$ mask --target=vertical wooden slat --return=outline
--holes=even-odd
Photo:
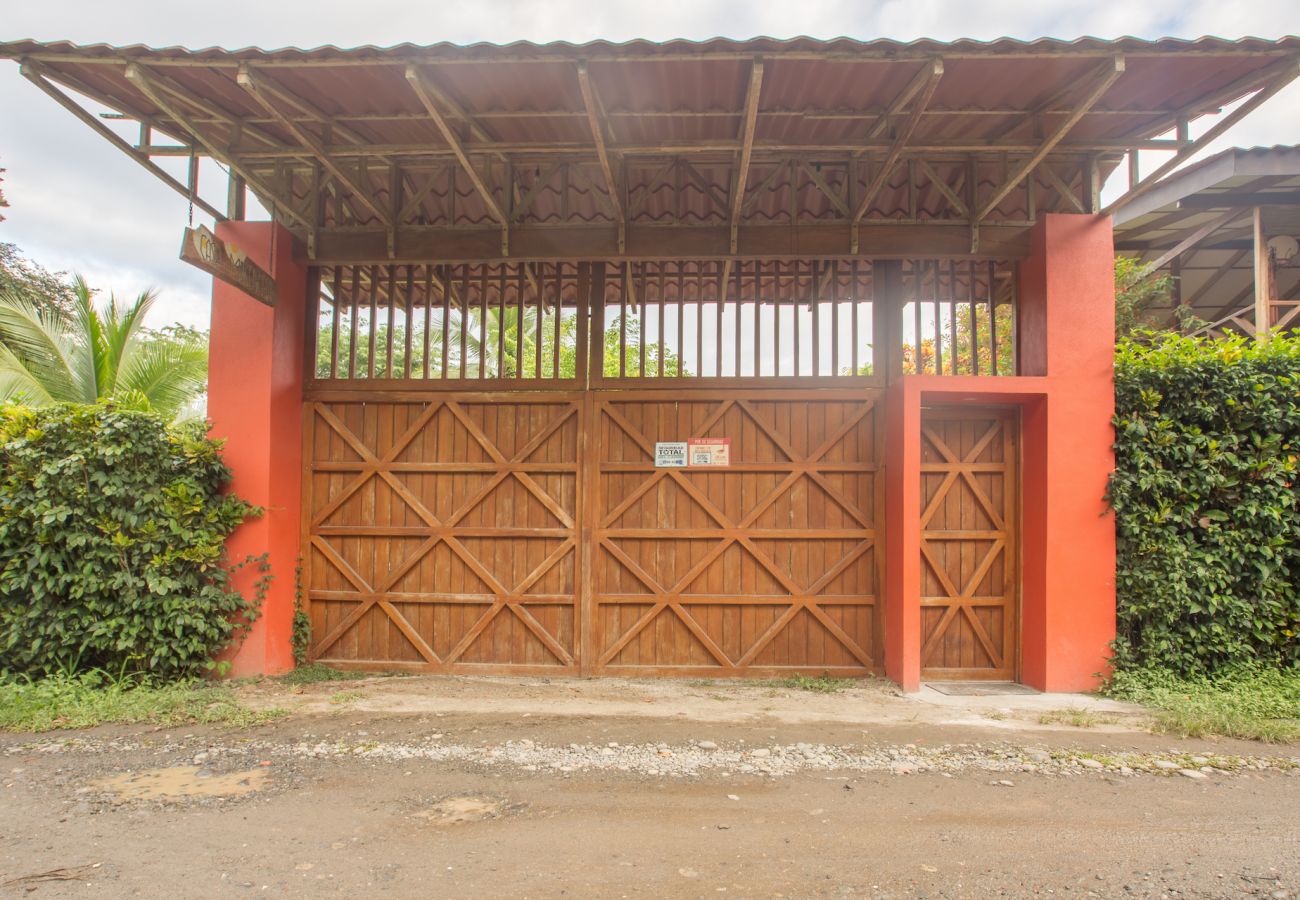
[[[413,336],[412,313],[413,309],[412,298],[414,287],[414,277],[413,266],[408,264],[406,268],[406,280],[404,302],[405,319],[404,340],[404,354],[403,377],[410,379],[412,372],[412,348]]]
[[[851,373],[855,375],[859,374],[859,355],[860,333],[859,319],[860,313],[859,309],[860,303],[858,274],[857,269],[858,261],[851,261],[850,277],[851,321],[850,330],[852,338],[851,363]]]
[[[990,374],[995,376],[1000,374],[998,355],[998,341],[996,315],[995,273],[994,268],[995,264],[991,260],[986,267],[988,280],[987,285],[987,295],[990,329],[990,346],[991,368]]]
[[[342,282],[342,266],[335,265],[332,274],[332,294],[333,298],[331,316],[331,339],[329,377],[335,380],[338,376],[339,363],[340,323],[341,316],[339,308]]]
[[[488,284],[489,273],[487,264],[481,264],[479,268],[479,274],[477,280],[480,298],[480,307],[478,352],[479,356],[478,376],[480,380],[486,379],[489,359],[488,331],[487,330],[490,311]]]
[[[662,378],[665,374],[665,358],[667,350],[666,329],[666,309],[667,305],[666,290],[666,264],[661,261],[658,265],[658,322],[656,339],[658,348],[657,365],[657,377]]]
[[[822,297],[822,267],[827,264],[823,262],[813,262],[813,269],[812,290],[813,294],[812,313],[812,344],[811,348],[812,364],[812,376],[820,376],[820,309]]]
[[[831,377],[839,376],[839,354],[841,337],[840,324],[840,307],[838,274],[832,262],[830,269],[831,275],[829,282],[832,310],[832,319],[831,330],[832,334],[831,355]]]
[[[950,316],[949,326],[952,358],[951,365],[951,371],[953,375],[960,374],[958,342],[960,338],[957,319],[958,305],[956,283],[956,275],[953,268],[953,260],[947,261],[949,276],[949,284],[948,301]],[[940,276],[940,264],[937,260],[934,264],[936,271],[936,283]]]
[[[629,293],[632,289],[633,283],[633,263],[628,260],[623,270],[620,288],[620,330],[618,346],[618,370],[620,378],[626,377],[627,337],[627,312],[629,305]]]
[[[963,267],[968,272],[967,287],[967,294],[971,323],[971,353],[972,357],[971,374],[980,375],[980,363],[977,308],[975,284],[976,264],[967,262]]]
[[[921,301],[923,289],[924,263],[920,261],[912,261],[911,265],[912,285],[911,296],[914,308],[914,373],[919,374],[924,374],[924,370],[922,350],[922,330]]]
[[[931,297],[935,320],[934,329],[934,344],[935,374],[940,375],[944,374],[942,339],[942,325],[941,310],[942,306],[940,285],[941,273],[938,262],[930,263],[932,267],[933,277]],[[955,340],[950,344],[952,373],[956,375],[956,347]],[[956,325],[952,315],[952,308],[949,304],[950,322]]]
[[[640,312],[638,329],[639,359],[638,377],[642,378],[646,377],[646,351],[648,311],[647,307],[648,299],[648,283],[649,279],[645,269],[646,264],[642,263],[639,267],[640,280],[637,286]]]
[[[793,264],[794,278],[792,284],[792,305],[793,321],[792,325],[793,339],[793,374],[796,378],[802,375],[801,366],[801,318],[802,294],[804,287],[804,263],[797,261]]]
[[[701,378],[704,374],[703,357],[703,316],[705,279],[704,274],[708,266],[703,264],[697,273],[696,288],[695,322],[696,334],[696,357],[695,362],[696,376]]]
[[[754,329],[753,340],[754,350],[753,373],[754,377],[761,377],[762,371],[761,363],[762,357],[761,326],[762,289],[760,269],[761,263],[757,259],[751,262],[751,278],[753,306]]]
[[[576,284],[575,313],[577,317],[576,330],[575,375],[581,386],[589,387],[597,383],[604,371],[604,358],[603,341],[605,329],[604,315],[605,307],[605,276],[607,264],[603,262],[578,264]],[[595,427],[595,419],[590,419],[590,427]]]
[[[348,374],[348,379],[355,379],[357,374],[356,367],[356,358],[357,336],[359,324],[359,306],[360,296],[359,292],[360,274],[360,267],[354,265],[351,270],[351,290],[349,347]]]
[[[534,373],[534,378],[540,380],[543,376],[543,369],[542,362],[545,349],[544,336],[545,312],[545,298],[547,282],[548,268],[547,264],[539,264],[535,271],[537,283],[536,291],[535,340],[534,354],[535,358]],[[557,293],[556,312],[558,316],[560,301]],[[557,272],[560,264],[555,264]],[[558,378],[558,370],[553,375]],[[520,330],[522,334],[523,327],[521,322]],[[557,280],[557,289],[559,284]]]
[[[460,273],[461,288],[457,295],[458,299],[460,327],[460,353],[459,368],[462,381],[467,377],[468,334],[472,324],[469,314],[469,273],[467,268],[448,267],[448,273],[447,284],[450,286],[454,284],[455,273]]]
[[[422,267],[424,272],[423,299],[422,364],[422,377],[427,380],[430,376],[431,317],[432,295],[432,267],[427,264]],[[443,347],[445,353],[445,341]]]
[[[716,350],[715,374],[718,378],[723,376],[724,336],[724,313],[730,291],[730,274],[729,263],[723,262],[720,276],[716,309],[716,332],[715,336]]]
[[[676,283],[677,294],[676,301],[677,329],[677,349],[678,365],[677,377],[684,375],[686,354],[684,340],[684,284],[683,263],[679,260],[677,264],[678,269]]]
[[[369,313],[367,347],[368,351],[367,370],[367,378],[374,379],[376,372],[377,311],[378,295],[378,275],[376,265],[368,268],[369,292]]]
[[[385,338],[385,377],[392,379],[394,371],[394,362],[393,358],[396,298],[396,266],[390,265],[386,267],[387,273],[387,330]]]

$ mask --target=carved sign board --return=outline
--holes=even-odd
[[[276,285],[273,277],[254,263],[235,244],[222,241],[205,226],[185,229],[180,259],[189,263],[237,288],[265,305],[274,307],[276,298]]]

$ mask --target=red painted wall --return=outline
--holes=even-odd
[[[1048,215],[1033,230],[1031,257],[1021,263],[1018,327],[1021,366],[1032,374],[1009,377],[903,376],[888,392],[886,451],[886,674],[910,691],[920,686],[919,427],[922,406],[973,403],[1018,405],[1022,415],[1021,680],[1042,690],[1075,691],[1095,688],[1115,633],[1115,539],[1113,521],[1102,498],[1113,463],[1113,246],[1109,219],[1094,216]]]
[[[236,245],[277,279],[277,304],[271,309],[231,286],[214,279],[210,347],[208,409],[212,436],[225,440],[224,458],[235,474],[230,490],[267,510],[263,516],[242,525],[226,544],[232,561],[268,553],[273,579],[260,616],[244,640],[225,654],[234,677],[280,673],[293,668],[290,644],[300,532],[301,422],[304,320],[307,270],[292,259],[293,235],[268,222],[225,222],[216,227],[218,237]],[[258,574],[250,566],[236,574],[236,585],[250,597]]]

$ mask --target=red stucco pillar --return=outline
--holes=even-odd
[[[241,526],[226,543],[232,561],[268,553],[272,581],[260,615],[243,641],[225,653],[234,677],[285,672],[293,666],[290,644],[295,590],[295,573],[300,551],[301,420],[304,324],[308,271],[292,259],[293,235],[270,222],[225,222],[216,227],[218,237],[239,247],[248,257],[273,275],[277,284],[277,303],[272,309],[222,281],[214,280],[210,343],[208,411],[213,437],[225,440],[224,459],[234,472],[231,491],[266,510],[264,515]],[[236,585],[250,598],[258,575],[250,566],[236,574]]]
[[[1109,473],[1113,470],[1114,352],[1113,231],[1108,217],[1055,214],[1043,217],[1032,233],[1031,258],[1021,265],[1020,302],[1024,320],[1042,329],[1041,356],[1035,355],[1035,363],[1046,367],[1048,398],[1042,413],[1025,415],[1026,442],[1041,441],[1045,454],[1040,461],[1026,460],[1023,631],[1022,667],[1025,683],[1055,692],[1095,688],[1115,635],[1115,536],[1113,519],[1103,499]],[[1033,482],[1040,482],[1045,490],[1044,507],[1031,516]]]
[[[1017,326],[1020,375],[1008,377],[911,375],[902,377],[886,393],[885,489],[886,493],[885,672],[907,691],[920,686],[920,422],[925,406],[980,405],[1016,406],[1021,410],[1020,653],[1021,681],[1045,691],[1078,691],[1096,687],[1115,634],[1115,538],[1113,520],[1102,498],[1113,463],[1113,250],[1110,221],[1099,216],[1047,214],[1033,230],[1031,256],[1021,262]]]

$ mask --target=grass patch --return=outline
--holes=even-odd
[[[825,674],[816,677],[799,674],[795,674],[786,678],[765,682],[769,687],[829,694],[838,692],[854,685],[853,679],[832,677]]]
[[[195,723],[250,727],[284,716],[281,709],[255,710],[243,706],[229,686],[190,682],[153,684],[132,678],[112,679],[100,671],[75,675],[60,675],[34,681],[18,680],[0,681],[0,730],[21,732],[87,728],[103,724],[151,722],[167,726]]]
[[[1102,717],[1087,709],[1076,707],[1070,707],[1050,711],[1042,714],[1038,718],[1039,724],[1046,725],[1061,724],[1079,728],[1092,728],[1099,724],[1103,721]]]
[[[359,691],[340,691],[333,694],[329,697],[329,703],[337,705],[350,704],[362,698],[363,694]]]
[[[1285,672],[1260,669],[1242,669],[1212,677],[1184,678],[1163,671],[1130,671],[1117,673],[1104,690],[1111,697],[1141,704],[1155,710],[1155,726],[1162,731],[1187,737],[1215,735],[1280,743],[1300,741],[1300,671]]]
[[[358,673],[336,669],[317,663],[310,663],[296,668],[276,679],[283,684],[294,685],[300,685],[343,680],[358,680],[368,676],[364,673]]]

